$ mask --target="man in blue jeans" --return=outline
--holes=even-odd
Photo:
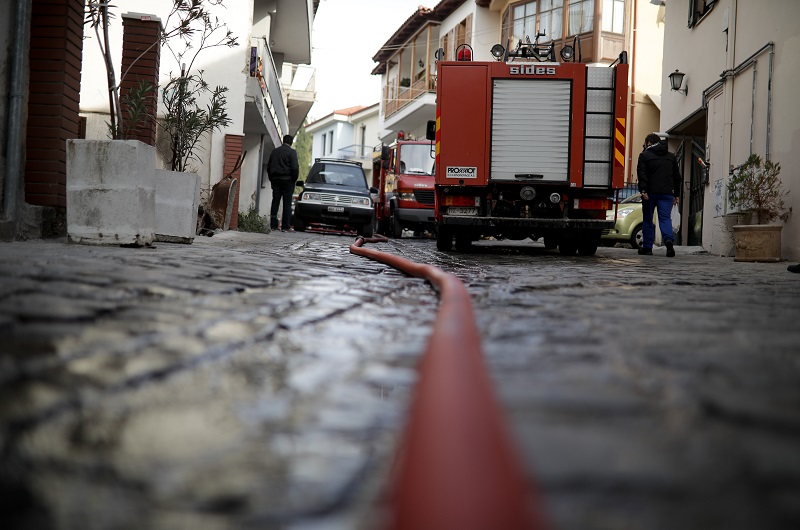
[[[652,249],[655,239],[654,211],[657,211],[658,219],[663,241],[667,249],[666,257],[675,257],[674,238],[671,219],[671,212],[673,204],[678,205],[682,179],[675,156],[667,150],[667,142],[655,134],[649,134],[645,140],[643,152],[639,155],[637,167],[638,187],[642,197],[643,229],[643,245],[637,252],[642,255],[652,255]]]

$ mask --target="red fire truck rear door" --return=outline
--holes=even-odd
[[[486,66],[465,62],[440,64],[440,72],[438,92],[438,102],[440,106],[440,114],[448,130],[446,135],[442,135],[439,147],[439,162],[441,170],[437,171],[437,184],[464,185],[486,185],[488,181],[488,130],[489,117],[488,108],[488,70]]]

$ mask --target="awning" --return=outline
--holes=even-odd
[[[659,94],[652,94],[646,93],[646,97],[650,99],[654,105],[658,108],[659,111],[661,111],[661,95]]]
[[[705,136],[706,132],[706,118],[707,110],[703,108],[699,108],[671,127],[666,132],[671,135],[701,136]]]

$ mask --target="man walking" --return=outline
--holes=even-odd
[[[638,187],[642,197],[643,229],[643,244],[638,253],[642,255],[652,255],[652,249],[655,239],[654,209],[657,212],[663,242],[667,249],[666,257],[675,257],[674,238],[671,220],[671,212],[673,204],[678,205],[682,179],[675,156],[667,150],[667,142],[655,134],[649,134],[645,140],[643,152],[639,155],[637,167]]]
[[[297,153],[291,146],[294,138],[290,135],[285,135],[283,139],[283,144],[272,151],[268,159],[267,170],[272,190],[272,197],[270,221],[271,229],[275,230],[279,228],[278,217],[278,211],[282,200],[283,206],[280,227],[282,231],[291,230],[291,214],[292,196],[299,173],[299,167]]]

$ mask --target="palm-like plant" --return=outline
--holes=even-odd
[[[193,159],[200,161],[196,154],[198,143],[204,134],[229,125],[231,121],[226,112],[226,87],[218,86],[213,89],[203,80],[202,71],[195,74],[187,75],[183,71],[180,77],[171,79],[163,88],[161,97],[165,113],[161,125],[170,142],[171,158],[171,170],[176,171],[186,171],[189,163]],[[198,100],[208,100],[206,106],[202,107]]]

